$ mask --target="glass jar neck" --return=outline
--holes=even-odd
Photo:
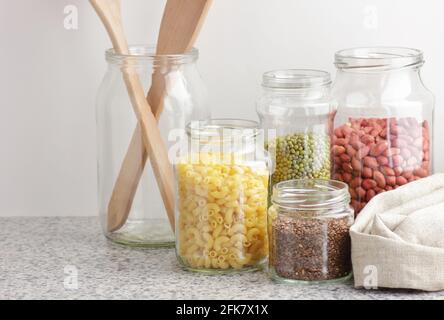
[[[424,92],[425,86],[422,80],[420,72],[420,67],[407,67],[399,69],[380,71],[371,70],[371,72],[355,69],[351,70],[343,69],[338,70],[332,91],[332,95],[337,99],[340,104],[355,105],[365,105],[369,108],[374,108],[381,109],[380,106],[383,105],[394,107],[398,110],[404,106],[398,102],[411,100],[414,95]],[[360,100],[355,100],[351,99],[352,93],[358,93],[353,97]],[[411,102],[406,104],[406,106],[412,106]]]
[[[272,95],[278,97],[290,97],[303,100],[314,100],[329,96],[331,88],[330,84],[325,86],[302,88],[293,89],[289,88],[272,88],[263,86],[262,88],[264,95]]]
[[[424,88],[419,67],[405,67],[405,68],[382,71],[373,71],[369,72],[364,70],[355,70],[339,69],[337,73],[333,90],[333,95],[336,95],[338,88],[347,88],[351,90],[354,88],[360,88],[365,87],[368,92],[376,92],[373,94],[378,95],[385,91],[387,97],[402,97],[410,94],[416,88]]]
[[[129,45],[129,54],[117,54],[114,49],[107,50],[105,55],[107,61],[110,65],[118,67],[127,66],[141,67],[146,66],[152,67],[177,66],[193,64],[197,61],[199,54],[198,50],[194,48],[185,54],[174,54],[160,55],[156,54],[156,45]]]
[[[339,214],[346,212],[349,208],[350,196],[348,192],[348,188],[345,183],[333,180],[321,180],[317,179],[311,180],[304,179],[300,180],[292,180],[280,182],[273,187],[272,201],[275,206],[280,209],[290,213],[292,212],[296,213],[301,212],[308,213],[321,216]]]
[[[327,72],[318,70],[302,69],[288,69],[284,70],[275,70],[264,73],[262,82],[262,86],[265,93],[280,96],[294,96],[304,98],[311,98],[316,99],[328,93],[330,88],[331,82],[330,74]]]
[[[357,69],[338,69],[337,76],[340,75],[345,76],[351,78],[364,76],[370,78],[378,78],[399,77],[410,78],[413,80],[420,79],[420,66],[415,66],[413,67],[407,67],[396,69],[381,70]]]
[[[232,154],[241,155],[253,154],[257,153],[260,148],[258,146],[263,144],[263,135],[257,122],[248,120],[236,119],[211,119],[211,120],[192,121],[187,127],[187,133],[190,143],[191,149],[191,153],[207,153],[215,156]]]

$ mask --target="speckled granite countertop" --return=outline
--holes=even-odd
[[[350,284],[315,286],[290,286],[271,282],[265,273],[259,272],[226,276],[209,276],[190,273],[181,270],[176,261],[174,251],[165,249],[160,250],[132,249],[110,243],[102,235],[96,218],[0,218],[0,299],[444,299],[444,292],[436,293],[384,290],[356,290]],[[77,272],[77,282],[73,280]]]

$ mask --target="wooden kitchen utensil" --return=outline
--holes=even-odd
[[[132,105],[140,125],[140,130],[139,134],[142,138],[145,149],[149,151],[152,166],[171,225],[174,231],[174,195],[173,182],[174,176],[172,168],[168,158],[167,150],[158,127],[156,119],[146,98],[144,90],[137,72],[136,72],[129,63],[128,67],[122,68],[124,81],[127,88]],[[115,51],[119,54],[129,54],[128,45],[124,34],[121,16],[121,0],[90,0],[90,1],[103,23],[112,42]]]
[[[156,53],[159,55],[178,54],[182,54],[189,51],[193,46],[211,4],[213,0],[168,0],[165,9],[163,18],[161,24]],[[131,140],[130,144],[123,162],[110,199],[108,207],[108,231],[112,232],[122,227],[125,223],[128,217],[132,204],[148,155],[147,151],[143,144],[140,123],[138,123]],[[152,84],[147,97],[149,103],[156,118],[159,119],[163,106],[162,102],[165,89],[165,79],[163,74],[156,68],[152,76]]]

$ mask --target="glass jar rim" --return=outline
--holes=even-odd
[[[119,54],[115,52],[114,48],[111,48],[105,51],[106,60],[111,63],[121,63],[126,61],[143,62],[152,62],[150,63],[163,62],[181,64],[193,62],[197,60],[199,56],[199,50],[193,47],[188,52],[181,54],[156,54],[157,46],[154,44],[149,45],[145,44],[134,44],[128,46],[128,54]]]
[[[424,63],[423,53],[421,50],[407,47],[387,47],[382,46],[378,47],[360,47],[341,50],[335,53],[335,66],[341,70],[369,70],[380,71],[398,69],[412,67],[421,67]]]
[[[293,180],[283,181],[274,185],[273,189],[272,200],[273,204],[283,208],[292,210],[315,211],[334,210],[343,209],[344,205],[348,205],[350,201],[350,195],[348,191],[348,186],[343,182],[335,180],[311,179],[295,179]]]
[[[263,73],[263,79],[262,86],[266,88],[285,89],[302,89],[320,87],[325,87],[331,85],[331,77],[329,72],[324,71],[320,70],[308,69],[282,69],[278,70],[274,70]]]
[[[193,121],[186,126],[187,135],[193,138],[215,138],[228,137],[229,138],[234,136],[241,137],[254,137],[258,135],[260,131],[260,126],[258,122],[253,120],[226,118],[216,118],[212,119]]]

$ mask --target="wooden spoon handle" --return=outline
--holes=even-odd
[[[138,186],[140,180],[143,173],[145,164],[147,160],[147,153],[142,140],[142,130],[140,124],[138,123],[134,132],[127,152],[123,161],[108,204],[108,214],[107,227],[109,232],[112,232],[121,228],[125,223],[127,221]]]
[[[182,54],[190,51],[194,45],[213,0],[168,0],[164,12],[158,38],[157,51],[157,55],[178,54]],[[159,69],[155,69],[152,78],[152,84],[148,93],[147,98],[151,104],[154,115],[160,115],[163,110],[162,98],[165,90],[165,77],[160,73]]]
[[[142,133],[141,135],[145,148],[150,156],[151,165],[153,169],[170,223],[173,231],[175,230],[175,210],[174,187],[174,174],[172,166],[169,161],[167,149],[157,125],[156,119],[152,113],[151,108],[146,99],[144,90],[137,73],[124,73],[124,77],[126,85],[136,111],[139,121]]]
[[[157,47],[157,54],[161,55],[170,54],[181,54],[191,50],[211,5],[213,0],[168,0],[166,5],[164,14],[161,25]],[[108,224],[109,230],[112,231],[116,230],[123,226],[129,214],[138,185],[144,170],[145,164],[149,156],[142,143],[140,123],[135,130],[125,157],[118,177],[115,183],[114,189],[108,205],[108,215],[113,218]],[[157,120],[158,120],[163,109],[163,98],[165,90],[165,77],[157,69],[153,72],[152,79],[152,84],[148,94],[147,99]]]
[[[158,127],[157,122],[145,97],[145,93],[139,77],[133,67],[130,64],[122,69],[123,77],[132,105],[140,125],[143,144],[150,155],[151,163],[169,219],[171,226],[174,232],[174,191],[173,184],[174,176],[171,164],[169,162],[167,150]],[[104,24],[113,44],[115,51],[120,54],[128,54],[128,45],[123,30],[120,8],[120,0],[89,0]],[[113,217],[108,214],[108,225],[115,225],[115,222],[111,221]]]

